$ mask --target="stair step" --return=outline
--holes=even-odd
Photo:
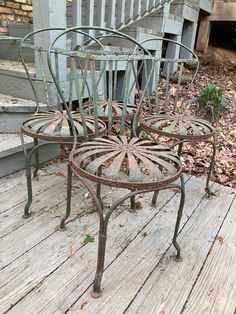
[[[36,108],[35,102],[32,100],[11,96],[6,94],[1,94],[0,92],[0,132],[19,132],[20,130],[20,126],[23,120],[25,120],[27,117],[35,112]],[[40,111],[44,111],[48,109],[47,108],[46,104],[41,103],[40,106]]]
[[[21,144],[20,135],[17,133],[0,133],[0,178],[4,177],[17,171],[25,168],[25,161],[24,157],[23,148]],[[39,153],[40,163],[42,163],[55,158],[59,155],[60,151],[60,144],[54,145],[45,145],[40,148]],[[29,137],[25,137],[26,148],[29,149],[33,147],[33,139]],[[32,160],[32,164],[34,164],[34,160]]]

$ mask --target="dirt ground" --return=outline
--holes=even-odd
[[[232,51],[226,51],[225,49],[215,48],[214,51],[217,51],[218,59],[221,58],[220,61],[204,65],[207,56],[202,57],[202,64],[196,80],[195,89],[192,93],[199,97],[200,90],[209,83],[221,86],[224,90],[224,97],[229,100],[229,104],[225,110],[217,117],[213,123],[218,130],[216,160],[213,172],[212,179],[224,185],[236,188],[236,53]],[[201,144],[185,144],[183,158],[184,170],[195,175],[205,176],[210,162],[211,148],[207,145]],[[212,117],[208,116],[209,120]]]

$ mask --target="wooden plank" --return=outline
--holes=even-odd
[[[184,229],[179,237],[179,241],[183,250],[183,263],[176,263],[167,257],[164,258],[161,264],[157,265],[151,275],[140,290],[137,296],[127,311],[127,313],[143,313],[145,308],[145,313],[154,313],[158,312],[169,313],[181,313],[190,292],[198,276],[210,250],[213,242],[232,202],[235,196],[229,193],[233,190],[222,187],[220,196],[212,199],[204,199],[200,205],[184,227]],[[187,312],[191,314],[196,312]],[[199,310],[197,313],[201,313]]]
[[[104,292],[99,303],[89,297],[89,292],[85,293],[74,306],[71,310],[79,311],[82,304],[87,301],[88,305],[82,309],[86,313],[90,313],[91,309],[96,313],[122,313],[126,310],[130,303],[135,297],[156,266],[166,260],[173,261],[170,257],[175,251],[172,245],[168,256],[164,255],[166,251],[170,246],[176,217],[176,208],[178,205],[178,196],[173,198],[171,202],[165,206],[164,210],[149,223],[127,248],[122,254],[120,254],[111,266],[105,271],[103,285]],[[203,203],[203,208],[208,200],[204,200],[201,191],[202,186],[200,182],[194,179],[186,184],[186,189],[191,191],[191,194],[187,194],[185,210],[181,223],[182,227],[198,206]],[[159,290],[154,290],[156,295],[161,289],[159,286]],[[144,313],[151,313],[146,308]],[[183,246],[183,241],[179,241],[181,246]],[[186,252],[184,246],[182,252]]]
[[[26,201],[27,189],[25,181],[26,179],[24,176],[24,184],[21,184],[17,189],[17,194],[14,188],[9,191],[9,192],[2,195],[1,198],[1,204],[0,213],[1,213],[5,212],[11,208],[14,208],[19,205],[24,203]],[[49,186],[54,184],[54,182],[62,181],[61,180],[62,178],[57,176],[54,178],[50,177],[50,181],[48,176],[42,169],[41,175],[38,180],[33,180],[33,194],[34,196],[41,193],[44,189],[44,187],[48,188]],[[58,169],[53,171],[58,172],[62,172],[61,167],[58,166]],[[23,205],[22,207],[22,212],[23,210]],[[50,175],[50,171],[49,169],[49,173]],[[63,167],[65,167],[64,164]]]
[[[61,178],[56,181],[52,179],[52,183],[44,188],[45,189],[41,188],[41,191],[34,198],[31,208],[34,211],[31,217],[27,219],[22,218],[24,206],[26,204],[21,204],[8,210],[8,211],[0,214],[0,218],[6,222],[0,226],[0,238],[3,238],[3,242],[1,248],[2,252],[13,245],[17,246],[14,253],[17,255],[17,250],[19,249],[19,245],[18,240],[24,238],[24,233],[29,229],[33,227],[34,223],[35,223],[44,218],[35,219],[37,218],[46,212],[50,219],[51,219],[50,215],[51,211],[55,211],[54,207],[62,202],[65,198],[65,188],[63,194],[62,191],[66,181]],[[7,259],[12,258],[9,256],[5,256],[0,263],[4,262],[4,258],[7,257]],[[17,237],[17,240],[11,243],[13,237]],[[22,251],[24,245],[20,245],[20,250]],[[20,229],[17,231],[15,230]],[[29,236],[29,234],[26,235]],[[8,235],[8,237],[5,236]]]
[[[10,154],[22,151],[22,146],[20,136],[19,134],[9,134],[8,137],[0,142],[0,158],[3,157],[7,156]],[[27,136],[26,135],[25,140],[26,147],[32,147],[32,145],[28,145],[33,142],[33,138]]]
[[[15,189],[18,186],[22,184],[25,185],[25,170],[21,170],[21,171],[0,179],[0,195],[4,193],[11,189]],[[47,174],[49,175],[55,172],[56,171],[65,171],[65,164],[60,162],[54,162],[49,165],[48,164],[46,169],[45,166],[40,168],[39,173],[39,179],[41,175],[44,176]],[[10,134],[6,134],[7,136]],[[1,137],[3,134],[0,135]]]
[[[81,248],[81,242],[84,238],[86,234],[95,234],[97,231],[97,216],[90,215],[81,219],[81,225],[84,228],[74,228],[73,224],[78,223],[78,220],[73,222],[70,228],[71,232],[70,241],[66,235],[64,239],[60,236],[59,243],[57,240],[58,235],[56,233],[51,239],[47,239],[38,247],[34,248],[29,252],[24,255],[28,255],[28,260],[32,259],[32,256],[38,256],[37,263],[32,265],[33,270],[23,269],[19,272],[21,277],[14,285],[8,278],[9,282],[0,292],[4,297],[0,309],[6,309],[8,304],[13,304],[33,288],[36,287],[36,283],[43,279],[48,274],[52,272],[51,263],[56,271],[47,278],[40,286],[30,293],[12,309],[12,313],[21,311],[22,307],[26,313],[29,308],[35,313],[45,312],[50,313],[63,312],[67,310],[73,302],[75,302],[80,294],[87,289],[93,279],[95,269],[96,257],[97,252],[96,247],[97,243],[91,243]],[[148,206],[142,208],[142,213],[131,213],[127,211],[122,212],[120,215],[110,222],[109,230],[113,230],[109,236],[107,251],[107,258],[106,265],[110,264],[116,257],[131,241],[145,224],[155,216],[157,212]],[[173,194],[171,191],[164,191],[157,209],[160,209]],[[69,258],[66,255],[71,246],[74,255]],[[18,262],[18,265],[25,265],[26,262],[21,257]],[[46,242],[48,247],[51,247],[49,243],[53,243],[53,248],[49,251],[45,248]],[[143,199],[145,203],[151,197],[146,195]],[[45,260],[47,260],[49,270],[44,268]],[[45,296],[49,294],[47,289],[50,289],[50,300]],[[119,189],[118,194],[122,195],[124,192]],[[35,271],[39,266],[40,272]],[[8,273],[14,276],[9,269]],[[115,189],[116,197],[119,196]],[[29,279],[31,282],[30,286],[28,283]],[[23,287],[21,281],[23,277]],[[41,257],[42,252],[45,256]],[[131,220],[132,224],[128,225]]]
[[[189,297],[183,313],[196,313],[194,312],[203,313],[235,313],[236,305],[236,257],[235,253],[236,233],[236,200],[235,198],[230,210],[220,230],[215,239],[215,242],[212,248],[201,273]]]
[[[212,14],[209,15],[209,21],[234,21],[235,23],[236,17],[236,3],[232,1],[233,2],[227,3],[214,3]]]
[[[65,312],[80,296],[91,285],[94,275],[96,252],[96,243],[90,243],[88,247],[89,251],[84,247],[74,254],[72,259],[59,268],[44,281],[41,286],[30,293],[20,302],[13,308],[12,313],[19,313],[23,309],[26,311],[31,308],[34,313],[54,313]],[[180,196],[178,195],[171,199],[171,202],[157,214],[156,211],[147,204],[147,200],[151,198],[147,194],[142,201],[145,205],[140,212],[135,215],[127,211],[124,212],[110,222],[109,230],[113,230],[109,235],[109,239],[107,245],[107,250],[106,267],[111,264],[122,251],[126,252],[125,248],[132,245],[132,240],[136,239],[138,233],[143,240],[145,233],[144,227],[151,220],[153,226],[158,229],[160,221],[165,221],[168,216],[168,222],[173,221],[173,217],[177,213],[172,210]],[[167,247],[173,232],[173,226],[162,231],[166,240],[165,244]],[[196,194],[197,204],[199,200],[199,186],[196,180],[193,182],[188,181],[187,185],[191,188],[193,186],[195,187],[194,191],[198,191]],[[160,197],[160,202],[166,201],[168,194],[173,194],[169,191],[164,191]],[[78,306],[79,308],[84,301],[93,302],[88,292],[87,297]],[[104,294],[100,301],[105,297],[110,295],[108,287],[106,290],[107,295]],[[94,306],[94,313],[99,313]],[[47,297],[50,290],[50,301]],[[107,279],[105,277],[104,286]],[[76,304],[75,311],[78,309]],[[156,226],[157,221],[159,221],[158,225]],[[112,311],[108,313],[116,313]],[[62,285],[61,282],[66,283]],[[97,236],[94,238],[97,240]]]

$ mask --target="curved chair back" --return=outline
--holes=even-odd
[[[140,43],[145,46],[147,45],[153,47],[153,64],[154,68],[152,77],[150,81],[148,92],[149,106],[148,110],[150,114],[154,112],[158,113],[175,112],[183,113],[188,102],[192,98],[190,93],[199,68],[199,61],[195,52],[183,44],[173,40],[165,38],[155,38],[146,40]],[[143,84],[146,84],[146,77],[144,72],[143,75]]]
[[[125,134],[127,123],[137,115],[141,109],[146,87],[149,81],[151,75],[147,75],[146,83],[142,91],[140,87],[140,74],[145,67],[148,59],[150,63],[150,54],[136,41],[130,37],[122,33],[104,28],[83,26],[68,29],[62,32],[53,40],[49,48],[48,57],[48,63],[62,101],[69,114],[74,105],[80,113],[83,121],[87,115],[92,115],[94,119],[94,126],[95,132],[98,132],[98,120],[107,117],[108,134],[114,133],[114,123],[119,129],[119,134]],[[87,38],[82,45],[76,46],[73,50],[69,49],[62,49],[56,45],[62,36],[70,36],[69,34],[74,32],[87,34]],[[56,73],[52,57],[56,54],[58,58],[66,59],[68,79],[66,89],[68,92],[63,91],[56,78]],[[96,37],[93,37],[87,33],[90,29],[102,33]],[[74,125],[75,131],[78,126]]]

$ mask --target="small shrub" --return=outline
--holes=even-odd
[[[226,108],[229,103],[227,99],[223,97],[224,91],[225,90],[221,87],[213,84],[208,84],[202,91],[201,95],[198,100],[201,109],[209,110],[210,111],[212,116],[212,120],[214,120],[215,116],[218,114],[223,112]]]

